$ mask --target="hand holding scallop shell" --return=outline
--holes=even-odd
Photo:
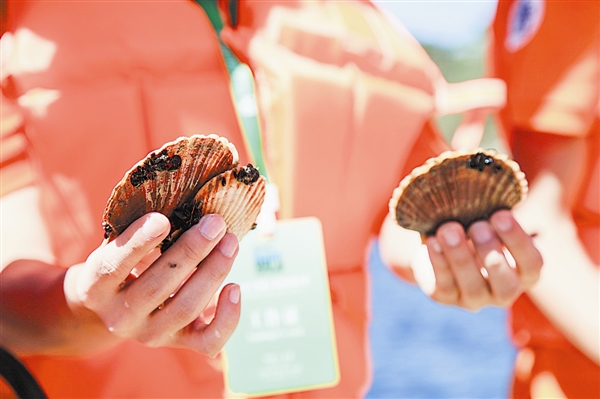
[[[418,282],[435,301],[475,310],[487,305],[508,306],[538,279],[542,263],[541,256],[530,235],[526,233],[516,220],[510,209],[526,197],[528,187],[524,175],[517,164],[504,155],[492,150],[474,150],[449,151],[427,161],[404,178],[394,192],[389,204],[392,223],[420,233],[422,239],[428,250],[428,256],[412,257],[411,270],[424,271],[435,281]],[[387,239],[386,252],[395,246],[393,242]]]
[[[146,157],[129,170],[113,190],[103,216],[103,224],[105,231],[105,238],[110,241],[117,237],[126,227],[146,213],[157,211],[168,217],[171,224],[171,231],[161,245],[161,250],[166,250],[184,232],[199,221],[202,216],[208,213],[219,213],[224,218],[229,230],[240,240],[253,226],[264,199],[266,183],[264,179],[252,165],[238,166],[238,153],[233,145],[223,137],[195,135],[190,137],[182,137],[163,146]]]
[[[475,221],[489,218],[493,212],[502,209],[510,209],[525,197],[527,192],[527,182],[517,163],[511,160],[505,155],[492,150],[475,149],[477,150],[448,151],[428,160],[405,177],[394,191],[389,204],[390,211],[399,225],[405,228],[418,231],[425,236],[432,235],[441,224],[452,220],[457,221],[467,228]]]
[[[240,316],[240,287],[233,283],[222,285],[232,265],[238,249],[238,241],[253,226],[264,198],[265,180],[252,165],[239,166],[236,148],[224,138],[212,135],[180,138],[151,153],[129,170],[113,190],[104,213],[105,242],[89,255],[86,262],[69,268],[65,280],[65,295],[73,307],[89,310],[80,324],[76,335],[94,336],[95,341],[113,345],[116,339],[131,339],[152,347],[165,346],[190,348],[211,356],[219,352],[236,327]],[[207,324],[200,314],[214,304],[213,296],[219,291],[214,318]],[[154,251],[158,246],[163,253],[159,255]]]

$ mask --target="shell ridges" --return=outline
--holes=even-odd
[[[264,199],[265,179],[250,165],[244,167],[238,166],[238,153],[233,143],[220,135],[203,135],[183,136],[165,144],[135,164],[123,177],[115,187],[107,203],[103,217],[103,226],[105,230],[105,239],[111,241],[124,231],[131,223],[148,212],[160,212],[168,217],[172,225],[170,235],[163,241],[161,249],[165,250],[186,230],[198,221],[204,213],[199,205],[208,201],[197,194],[208,184],[219,179],[219,192],[230,192],[235,179],[225,178],[235,171],[252,168],[257,177],[251,185],[245,184],[245,190],[239,188],[231,192],[241,195],[241,200],[230,194],[222,201],[234,202],[240,211],[234,216],[228,214],[225,218],[228,228],[238,222],[236,217],[250,219],[235,231],[239,240],[252,226]],[[255,196],[245,199],[246,191],[251,191]],[[249,186],[256,186],[251,190]]]
[[[452,220],[459,221],[466,229],[475,221],[489,218],[495,210],[511,208],[526,197],[528,188],[526,179],[518,164],[507,156],[494,150],[478,148],[469,150],[447,151],[427,160],[402,179],[399,185],[393,191],[389,204],[390,212],[398,224],[405,228],[418,231],[423,235],[432,235],[442,223]]]

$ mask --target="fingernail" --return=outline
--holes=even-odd
[[[206,239],[211,240],[215,239],[219,234],[219,233],[225,229],[225,224],[222,218],[215,215],[209,214],[211,215],[206,215],[201,219],[199,228],[201,233]]]
[[[455,247],[459,245],[461,241],[460,235],[459,234],[454,227],[450,227],[442,230],[441,232],[442,237],[447,245],[451,247]]]
[[[486,224],[486,222],[475,222],[469,230],[469,235],[473,241],[477,243],[482,244],[489,242],[492,238],[492,232],[490,228]]]
[[[494,223],[494,227],[503,232],[507,232],[512,229],[513,225],[512,218],[509,212],[499,212],[491,219]]]
[[[233,284],[230,289],[229,294],[229,298],[230,302],[234,304],[238,304],[239,303],[241,292],[240,294],[240,289],[239,285],[235,284]]]
[[[229,258],[233,257],[238,247],[238,243],[237,239],[234,234],[226,234],[223,238],[219,244],[219,249],[223,255]]]
[[[169,228],[169,224],[167,219],[158,215],[152,215],[152,214],[147,217],[142,227],[143,232],[148,238],[153,239],[157,238],[161,235]]]

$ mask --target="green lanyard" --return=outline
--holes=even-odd
[[[223,23],[220,17],[216,2],[216,0],[193,0],[203,8],[209,19],[215,31],[220,47],[221,53],[225,62],[230,79],[230,86],[245,143],[255,166],[268,181],[268,176],[263,151],[263,146],[258,116],[258,108],[255,94],[254,81],[251,69],[245,64],[240,62],[233,52],[220,38],[220,33],[223,27]]]

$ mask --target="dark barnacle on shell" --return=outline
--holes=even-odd
[[[102,226],[104,230],[104,238],[107,239],[110,235],[112,231],[112,227],[106,222],[103,222]]]
[[[151,169],[144,165],[140,165],[130,174],[130,182],[134,187],[138,187],[148,180],[153,180],[156,176],[155,172]]]
[[[478,169],[476,170],[482,171],[488,166],[492,164],[494,161],[492,157],[488,156],[483,153],[479,152],[473,155],[468,158],[468,166],[473,169]]]
[[[170,156],[165,148],[160,153],[156,152],[151,153],[144,161],[143,163],[135,168],[131,174],[130,179],[131,184],[135,187],[138,187],[148,180],[153,180],[157,177],[157,173],[167,171],[171,172],[180,168],[182,161],[179,155]]]
[[[150,170],[157,171],[173,171],[178,169],[181,165],[181,157],[178,155],[169,156],[169,155],[166,149],[158,153],[152,153],[147,161],[147,166]]]
[[[248,164],[247,166],[243,167],[237,172],[234,175],[237,180],[245,184],[250,185],[254,183],[259,179],[260,175],[258,171],[252,164]]]
[[[189,228],[192,224],[194,212],[193,207],[191,202],[182,205],[181,207],[174,209],[173,213],[170,219],[171,224],[173,228],[178,229],[184,227]]]

